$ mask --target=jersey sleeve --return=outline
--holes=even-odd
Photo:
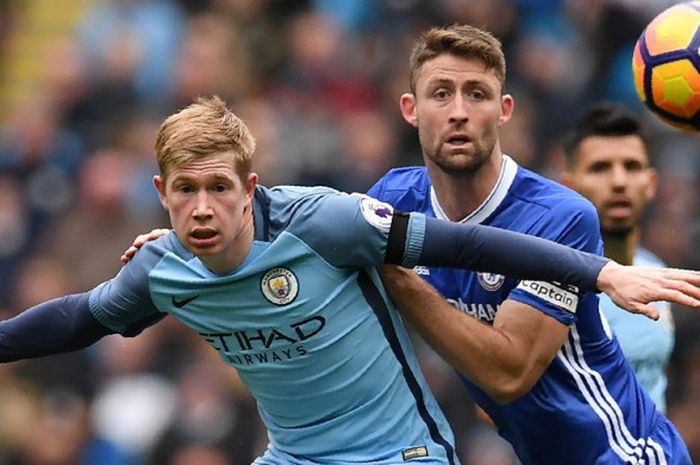
[[[110,334],[110,330],[95,320],[89,310],[88,293],[81,293],[64,296],[44,302],[24,311],[12,318],[0,322],[0,363],[76,350],[89,346],[105,335]]]
[[[577,250],[602,256],[602,240],[600,234],[598,215],[592,205],[582,201],[572,201],[562,202],[558,208],[551,209],[537,221],[535,227],[527,232],[535,236],[542,237]],[[595,295],[582,292],[585,290],[576,286],[564,284],[561,280],[546,281],[532,280],[521,280],[509,295],[510,299],[529,305],[553,317],[565,325],[573,324],[576,320],[576,313],[583,299],[597,299]]]
[[[388,238],[394,211],[389,205],[365,195],[334,192],[307,199],[296,206],[295,217],[287,230],[301,239],[332,265],[339,267],[355,267],[378,266],[384,263]]]
[[[89,293],[89,304],[90,310],[96,320],[111,330],[124,336],[134,336],[138,334],[144,329],[162,319],[166,314],[158,311],[151,298],[149,288],[149,273],[167,252],[178,249],[179,242],[173,232],[168,235],[146,244],[139,250],[128,264],[123,267],[115,277],[99,285]],[[180,246],[180,253],[184,252],[184,247]]]

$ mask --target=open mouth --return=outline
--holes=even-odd
[[[624,217],[630,215],[632,210],[632,203],[627,200],[619,200],[605,203],[605,208],[608,214],[612,217]]]
[[[208,246],[213,244],[218,234],[217,234],[216,230],[205,228],[207,229],[201,228],[192,231],[190,235],[191,242],[195,245],[200,246]]]
[[[448,137],[446,141],[448,145],[457,146],[463,146],[472,141],[469,137],[462,135],[455,135],[453,136]]]
[[[217,234],[214,230],[208,229],[197,229],[199,230],[194,230],[191,235],[196,239],[208,239],[213,237]]]

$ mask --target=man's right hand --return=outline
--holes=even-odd
[[[172,230],[164,228],[160,228],[158,229],[154,229],[147,233],[143,234],[137,236],[130,247],[123,253],[121,257],[121,261],[126,264],[145,243],[159,238],[160,237],[165,235]]]

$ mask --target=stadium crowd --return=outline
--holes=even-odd
[[[150,179],[157,170],[153,157],[153,137],[161,119],[199,95],[219,94],[245,119],[258,139],[255,169],[264,184],[324,184],[348,191],[364,191],[392,166],[422,163],[416,132],[401,119],[397,101],[407,86],[409,48],[419,33],[430,26],[458,22],[484,26],[502,40],[509,65],[506,90],[516,98],[515,117],[502,129],[503,150],[524,166],[556,179],[563,170],[562,135],[593,102],[602,99],[621,101],[641,113],[653,134],[651,151],[659,176],[659,192],[644,221],[643,244],[671,266],[700,269],[700,161],[699,135],[677,131],[657,121],[638,101],[630,75],[631,50],[646,22],[672,2],[665,0],[199,0],[88,0],[71,34],[49,43],[42,51],[41,82],[29,97],[12,101],[0,123],[0,320],[54,296],[86,290],[120,270],[119,256],[138,233],[169,224]],[[0,366],[0,465],[247,465],[264,449],[267,440],[250,394],[206,345],[170,317],[135,340],[112,336],[85,351]],[[424,370],[455,431],[460,455],[464,465],[514,465],[510,448],[477,419],[473,404],[464,404],[464,388],[447,365],[417,339]],[[700,459],[700,315],[675,307],[676,345],[670,366],[667,414],[684,436],[695,462]],[[23,5],[36,1],[0,1],[0,63],[9,61],[7,42],[24,26]]]

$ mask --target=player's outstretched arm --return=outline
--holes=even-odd
[[[89,346],[104,336],[113,332],[98,322],[89,310],[88,293],[70,295],[48,301],[31,308],[10,319],[0,321],[0,362],[8,362],[76,350]]]
[[[663,300],[695,308],[700,308],[700,272],[689,270],[666,269],[623,266],[597,255],[579,251],[545,239],[481,225],[458,224],[425,217],[425,229],[421,252],[415,263],[406,263],[405,257],[410,255],[410,245],[396,248],[396,244],[406,244],[395,236],[405,237],[409,222],[405,215],[395,214],[391,229],[386,262],[392,264],[416,264],[439,267],[457,267],[502,274],[524,279],[562,282],[577,286],[585,291],[604,291],[620,307],[634,313],[640,313],[653,318],[658,318],[658,312],[648,304],[654,301]]]
[[[604,257],[576,250],[545,239],[491,227],[460,224],[427,218],[425,235],[420,264],[432,266],[469,268],[478,271],[494,272],[524,279],[558,281],[578,286],[585,290],[604,291],[621,308],[631,312],[643,314],[654,319],[659,319],[658,311],[648,303],[663,300],[694,308],[700,308],[700,272],[691,270],[622,266]],[[124,263],[128,262],[142,245],[168,233],[170,229],[155,229],[136,237],[131,247],[125,251],[121,258]],[[397,234],[401,239],[392,242],[396,244],[404,244],[408,215],[396,214],[404,222],[404,226],[396,228],[392,223],[392,235]],[[387,263],[402,263],[405,250],[400,248],[387,256]]]

